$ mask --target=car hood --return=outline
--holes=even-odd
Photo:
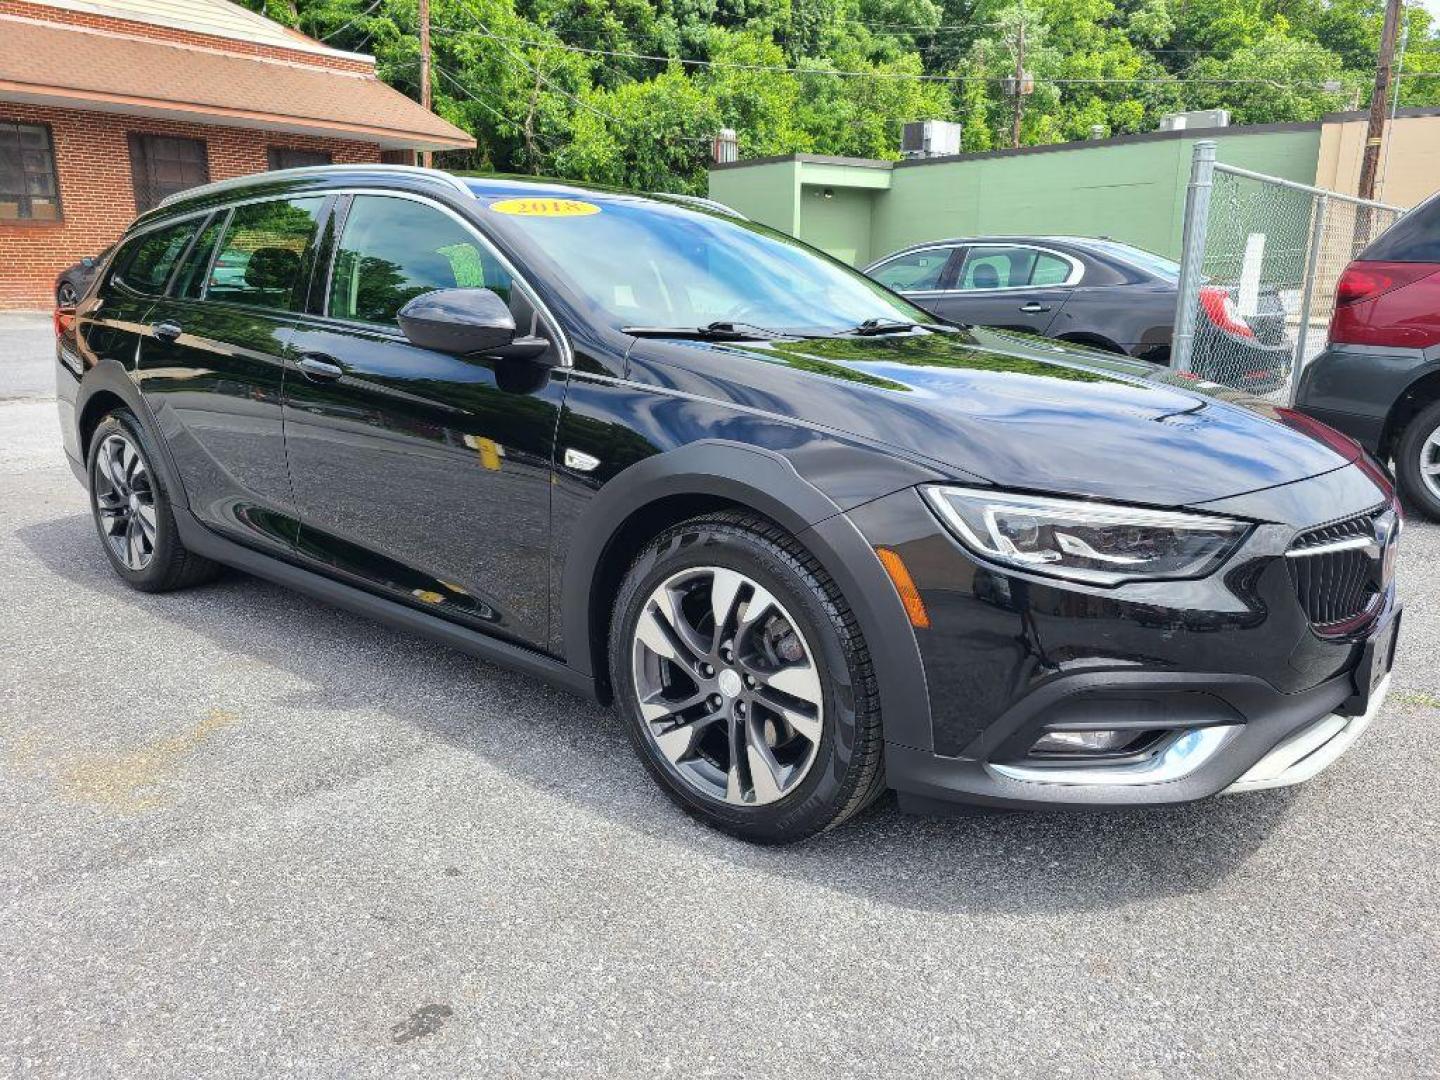
[[[723,399],[879,442],[972,478],[1018,489],[1173,506],[1193,505],[1301,480],[1343,467],[1361,456],[1359,447],[1308,419],[1241,394],[1140,361],[1041,339],[976,328],[956,332],[744,342],[640,341],[632,353],[632,370],[684,391]]]

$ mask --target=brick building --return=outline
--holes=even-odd
[[[135,215],[171,193],[202,182],[291,165],[414,160],[414,151],[471,148],[475,140],[378,80],[371,57],[335,50],[224,0],[0,0],[0,307],[49,305],[57,272],[113,242]]]

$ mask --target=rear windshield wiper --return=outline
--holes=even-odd
[[[783,332],[749,323],[722,320],[696,327],[674,327],[638,325],[621,327],[621,332],[636,337],[672,337],[719,341],[767,340],[791,336]]]

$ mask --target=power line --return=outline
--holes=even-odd
[[[369,7],[363,11],[353,16],[344,23],[317,39],[322,43],[328,41],[345,30],[355,25],[359,20],[367,17],[379,7],[383,0],[373,0]]]
[[[1007,76],[975,75],[946,75],[885,71],[857,71],[845,69],[813,68],[681,58],[621,50],[598,49],[558,42],[546,42],[472,29],[478,36],[538,49],[702,67],[761,72],[942,83],[1003,82]],[[1035,80],[1053,85],[1257,85],[1280,89],[1300,87],[1323,89],[1325,83],[1304,81],[1287,83],[1264,78],[1158,77],[1042,77]]]

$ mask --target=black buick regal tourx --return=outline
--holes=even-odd
[[[876,283],[791,239],[694,202],[372,165],[292,170],[195,188],[138,219],[73,312],[56,319],[64,446],[89,490],[100,541],[117,574],[139,590],[198,584],[226,563],[617,704],[644,764],[677,804],[717,826],[756,841],[791,841],[848,819],[888,786],[908,805],[1109,806],[1174,802],[1303,780],[1337,758],[1375,714],[1384,695],[1399,615],[1392,580],[1400,516],[1386,475],[1349,440],[1303,415],[1242,407],[1216,388],[1135,361],[1042,340],[941,323]]]

